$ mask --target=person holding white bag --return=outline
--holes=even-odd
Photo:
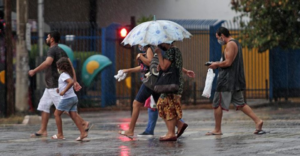
[[[157,101],[159,97],[160,94],[156,93],[147,87],[143,84],[142,84],[133,102],[133,108],[132,115],[129,126],[129,129],[124,131],[124,130],[119,131],[119,134],[127,137],[131,139],[133,139],[135,126],[139,115],[140,109],[147,98],[148,98],[152,95],[155,101]],[[140,72],[141,73],[140,77],[142,81],[143,80],[145,76],[145,74],[149,71],[149,67],[152,59],[154,55],[153,54],[152,50],[149,45],[143,46],[139,45],[139,48],[140,52],[137,56],[136,58],[139,62],[139,66],[137,66],[133,68],[126,69],[122,69],[120,73],[120,75],[118,71],[118,75],[115,76],[116,79],[121,80],[125,78],[128,73],[136,72]],[[148,109],[149,120],[148,121],[148,126],[144,132],[138,135],[140,137],[144,137],[149,138],[153,137],[154,130],[156,123],[158,114],[157,110],[154,110]],[[125,73],[125,77],[121,77],[124,76]]]
[[[265,134],[266,132],[262,130],[263,122],[252,110],[244,101],[243,92],[246,88],[246,84],[245,80],[243,63],[242,48],[238,41],[231,37],[228,28],[220,27],[216,33],[216,37],[220,45],[226,45],[225,51],[224,51],[220,62],[212,62],[209,68],[214,69],[218,68],[219,70],[217,81],[216,91],[214,95],[213,103],[215,120],[215,129],[212,131],[205,134],[208,135],[222,135],[221,125],[223,112],[222,110],[229,110],[230,103],[234,103],[236,110],[240,110],[247,115],[254,121],[255,125],[255,129],[254,134]]]
[[[136,97],[133,103],[133,108],[132,117],[129,125],[129,129],[124,131],[125,130],[119,131],[119,134],[127,137],[132,139],[134,135],[134,130],[139,114],[141,105],[147,100],[145,99],[149,98],[152,94],[154,102],[156,103],[160,95],[160,94],[156,93],[147,87],[143,84],[142,84]],[[136,68],[123,69],[122,72],[128,74],[126,73],[137,72],[141,72],[141,79],[144,77],[145,73],[144,71],[148,71],[150,69],[146,69],[148,68],[153,57],[153,53],[152,50],[149,45],[145,46],[140,46],[139,44],[139,49],[144,52],[138,54],[137,59],[138,60],[140,60],[140,66],[134,67]],[[156,123],[158,117],[158,113],[157,109],[154,109],[148,108],[148,114],[149,118],[148,122],[147,127],[144,132],[136,136],[141,137],[152,138],[154,135],[154,131]],[[191,77],[195,77],[195,73],[193,71],[189,70],[183,68],[182,70],[187,76]],[[178,125],[179,131],[184,131],[186,128],[187,126],[188,125],[180,121]],[[123,75],[118,73],[115,78],[119,80],[119,78]],[[124,79],[127,76],[125,75]]]

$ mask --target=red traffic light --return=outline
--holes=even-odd
[[[123,25],[119,27],[116,29],[116,41],[120,43],[118,44],[120,44],[126,48],[132,48],[128,45],[124,45],[122,42],[127,35],[128,35],[131,29],[131,26],[129,25]],[[128,46],[130,47],[127,47]]]
[[[127,36],[128,32],[128,30],[127,29],[123,27],[124,28],[121,28],[119,32],[120,36],[120,37],[125,38]]]

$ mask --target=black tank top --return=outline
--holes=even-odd
[[[238,50],[237,54],[231,66],[224,68],[219,68],[219,72],[217,80],[217,86],[216,91],[220,92],[229,91],[237,91],[244,90],[246,87],[243,62],[242,48],[238,41],[234,39],[233,39],[229,41],[231,41],[235,42],[237,44]],[[225,61],[225,57],[223,52],[222,57],[222,61]]]

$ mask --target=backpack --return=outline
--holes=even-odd
[[[159,65],[159,61],[158,56],[154,51],[154,47],[152,46],[151,45],[151,50],[153,53],[153,57],[150,64],[149,68],[149,72],[145,74],[145,78],[142,81],[145,86],[150,89],[154,91],[154,86],[157,80],[158,74],[159,76],[159,71],[157,71],[157,66]]]

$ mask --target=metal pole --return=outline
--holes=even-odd
[[[39,56],[42,57],[43,55],[43,43],[44,37],[43,33],[44,35],[43,28],[44,19],[43,16],[44,3],[43,1],[45,0],[38,0],[38,34],[39,38],[38,42],[39,52]]]
[[[131,114],[132,116],[133,107],[133,103],[136,91],[135,90],[136,86],[135,77],[135,73],[131,73],[131,106],[130,104],[131,108]],[[133,68],[135,64],[135,58],[134,47],[131,47],[131,67]],[[132,30],[135,26],[136,25],[135,20],[135,16],[131,16],[131,28]]]
[[[44,24],[43,26],[44,20],[43,16],[44,10],[44,0],[38,0],[38,43],[39,57],[37,57],[36,64],[40,64],[43,60],[43,51],[44,33]],[[37,73],[36,76],[36,89],[41,91],[43,86],[43,77],[42,73]]]

